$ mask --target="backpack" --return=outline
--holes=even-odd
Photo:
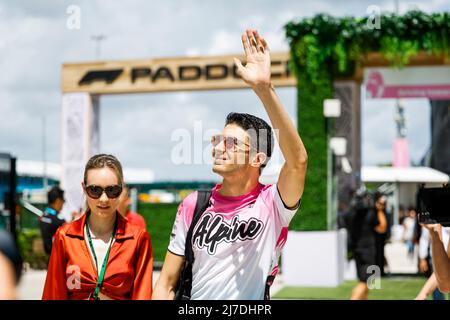
[[[209,204],[209,200],[211,196],[211,190],[198,190],[198,195],[196,204],[191,224],[188,231],[186,238],[185,247],[185,258],[181,269],[178,283],[175,296],[175,300],[190,300],[191,296],[192,282],[192,268],[194,261],[194,256],[192,246],[192,241],[193,231],[195,226],[199,220],[204,211],[208,208]]]

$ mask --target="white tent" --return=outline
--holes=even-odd
[[[417,192],[421,184],[425,184],[426,187],[439,187],[446,183],[448,183],[450,179],[449,175],[434,169],[427,167],[407,167],[403,168],[387,167],[362,167],[361,172],[361,180],[365,183],[381,183],[394,192],[393,193],[391,198],[393,202],[394,224],[397,224],[399,220],[399,206],[407,207],[415,205]]]
[[[377,182],[422,183],[436,183],[440,184],[449,182],[449,176],[446,174],[434,169],[427,167],[408,167],[404,168],[386,167],[376,167],[364,166],[361,170],[361,180],[364,182]]]

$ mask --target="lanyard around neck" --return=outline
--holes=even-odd
[[[117,217],[116,220],[109,245],[109,246],[103,261],[101,270],[100,272],[95,290],[93,294],[93,299],[98,299],[98,294],[103,281],[106,268],[110,251],[116,232],[117,226]],[[89,243],[95,261],[97,272],[98,270],[98,263],[97,258],[94,247],[92,242],[92,238],[90,232],[88,222],[89,214],[86,220],[86,232],[88,237]]]

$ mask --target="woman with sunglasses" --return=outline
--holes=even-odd
[[[87,201],[88,209],[80,219],[59,228],[55,236],[43,294],[43,300],[70,299],[110,300],[121,299],[150,299],[152,292],[152,282],[153,260],[151,242],[148,234],[145,229],[132,225],[117,212],[123,188],[123,177],[121,163],[112,155],[99,154],[92,157],[86,164],[82,185]]]

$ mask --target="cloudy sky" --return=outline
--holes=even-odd
[[[256,28],[264,35],[273,51],[288,51],[288,46],[284,36],[283,26],[289,21],[323,12],[338,16],[366,16],[368,5],[378,5],[383,10],[393,11],[395,1],[346,1],[334,0],[312,1],[230,1],[182,0],[146,1],[75,1],[0,1],[0,152],[9,152],[24,160],[42,160],[43,117],[46,122],[47,160],[54,162],[60,162],[61,103],[60,76],[62,63],[96,60],[96,51],[91,36],[102,34],[107,38],[101,43],[100,58],[107,60],[203,55],[241,54],[240,34],[246,28]],[[176,129],[185,129],[192,133],[199,120],[205,129],[222,128],[225,115],[231,111],[248,112],[268,119],[255,96],[250,90],[166,93],[101,97],[101,151],[116,154],[126,167],[153,169],[157,180],[213,179],[214,175],[203,165],[178,166],[169,161],[175,142],[170,138]],[[395,100],[365,100],[362,107],[362,156],[364,166],[391,162],[395,125],[393,121]],[[405,104],[410,156],[413,162],[419,161],[428,148],[430,141],[430,110],[427,100],[406,100]],[[427,12],[450,10],[450,0],[411,1],[400,1],[400,12],[417,7]],[[291,117],[296,117],[294,88],[286,88],[277,90]],[[79,6],[81,15],[80,30],[67,29],[68,9],[70,5]]]

